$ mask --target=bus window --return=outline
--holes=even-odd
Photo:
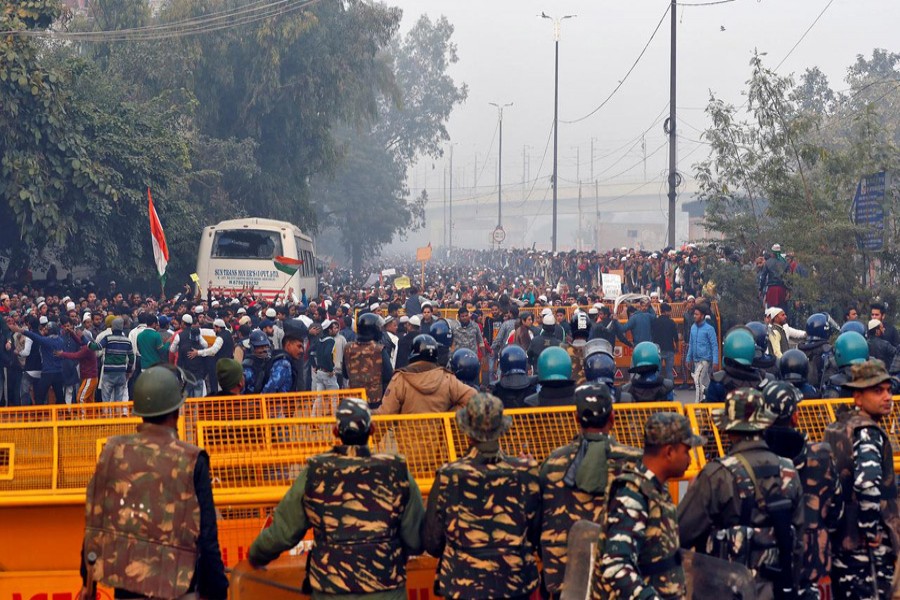
[[[276,232],[245,229],[229,230],[217,231],[213,243],[212,258],[249,259],[272,259],[283,254],[282,245],[280,235]]]

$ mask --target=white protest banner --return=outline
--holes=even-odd
[[[602,283],[603,293],[605,298],[615,298],[621,295],[622,287],[622,277],[617,274],[604,273],[602,276]]]

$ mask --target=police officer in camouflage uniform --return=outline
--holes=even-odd
[[[82,576],[86,577],[88,567],[93,569],[92,580],[114,588],[116,598],[152,597],[172,599],[193,591],[210,600],[225,600],[228,586],[218,542],[216,516],[212,493],[208,455],[202,449],[177,439],[178,416],[185,397],[180,371],[165,364],[146,369],[135,382],[133,413],[143,419],[135,434],[108,438],[100,455],[96,470],[87,487],[86,522],[83,550]],[[83,559],[91,554],[97,555],[93,567]],[[85,588],[80,597],[86,598],[90,595]]]
[[[612,396],[607,386],[598,382],[579,386],[575,393],[575,417],[581,429],[581,433],[572,442],[553,451],[541,467],[540,476],[542,498],[541,555],[543,570],[542,584],[545,598],[558,598],[563,588],[563,581],[567,560],[568,531],[581,518],[599,524],[605,509],[607,487],[629,462],[640,462],[642,454],[640,450],[615,442],[610,434],[614,421]]]
[[[678,526],[675,507],[666,484],[668,480],[682,477],[691,462],[691,449],[706,443],[703,438],[692,433],[687,418],[676,413],[660,412],[650,416],[645,426],[643,459],[639,462],[629,462],[610,486],[608,507],[601,527],[591,588],[591,600],[650,598],[669,600],[682,599],[686,593],[684,572],[681,566]]]
[[[536,551],[540,544],[541,496],[537,464],[532,458],[512,458],[501,451],[499,439],[512,423],[510,417],[503,415],[503,403],[495,397],[484,393],[476,395],[455,414],[461,432],[468,437],[471,445],[466,455],[438,469],[428,500],[423,535],[426,552],[439,558],[434,593],[446,598],[473,600],[526,600],[539,585]]]
[[[367,403],[359,399],[342,399],[338,407],[334,434],[342,441],[329,452],[311,457],[275,510],[272,525],[263,530],[251,546],[248,557],[252,567],[260,568],[295,546],[311,528],[315,543],[310,553],[303,588],[313,599],[344,598],[375,600],[406,600],[406,565],[408,557],[421,551],[420,529],[424,512],[421,494],[403,456],[372,454],[367,442],[375,430]]]
[[[657,402],[674,400],[674,383],[670,380],[663,378],[661,371],[661,359],[658,346],[652,342],[641,342],[635,346],[629,371],[632,375],[631,381],[623,386],[621,397],[622,402]]]
[[[803,492],[799,476],[791,461],[774,453],[763,440],[763,432],[775,422],[776,416],[767,406],[760,390],[755,388],[741,388],[728,394],[721,423],[732,446],[725,456],[707,463],[690,486],[678,506],[678,517],[681,545],[715,557],[744,565],[755,574],[757,598],[793,598],[802,548],[800,537],[804,524]]]
[[[868,343],[862,335],[855,331],[847,331],[840,334],[835,342],[833,360],[829,360],[822,377],[821,391],[821,398],[843,398],[852,394],[845,385],[852,380],[851,372],[853,365],[862,363],[870,359]]]
[[[346,345],[344,352],[343,373],[349,389],[358,388],[365,389],[370,407],[374,409],[381,405],[383,393],[393,374],[390,358],[390,349],[381,344],[383,321],[382,317],[374,313],[366,313],[359,316],[357,324],[357,341]]]
[[[825,439],[833,446],[845,502],[844,514],[833,542],[833,566],[831,575],[834,600],[890,599],[898,547],[898,494],[891,440],[885,429],[885,421],[892,413],[891,381],[884,364],[877,360],[869,360],[852,366],[851,380],[843,385],[852,390],[855,408],[842,414],[838,421],[826,428]]]
[[[818,600],[820,596],[818,582],[831,573],[831,550],[830,537],[835,531],[843,512],[843,501],[840,481],[836,468],[831,446],[826,442],[810,442],[805,433],[797,430],[800,392],[788,382],[779,381],[766,383],[762,390],[766,405],[776,416],[775,423],[764,432],[764,438],[769,447],[777,454],[792,461],[799,474],[803,488],[803,500],[805,509],[804,528],[802,534],[804,552],[798,587],[798,597],[803,600]]]

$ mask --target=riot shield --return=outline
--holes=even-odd
[[[561,600],[585,600],[590,597],[591,579],[593,571],[594,555],[600,530],[600,525],[586,520],[580,520],[571,527],[568,535],[567,560],[563,588],[561,594]]]
[[[685,574],[688,600],[755,600],[756,595],[753,576],[750,570],[742,565],[688,550],[682,550],[682,564]]]

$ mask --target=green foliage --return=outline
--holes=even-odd
[[[888,78],[900,58],[876,51],[872,62],[861,58],[849,71],[850,94],[833,92],[822,72],[812,69],[803,74],[799,85],[765,67],[761,55],[753,56],[747,91],[747,120],[741,120],[737,109],[712,96],[707,109],[713,125],[704,135],[712,149],[710,157],[694,167],[700,186],[699,197],[707,202],[706,226],[722,235],[726,245],[742,250],[744,263],[749,263],[776,242],[794,251],[808,274],[791,278],[792,302],[818,310],[836,311],[871,295],[861,286],[864,258],[856,249],[858,229],[849,221],[850,203],[860,175],[897,168],[898,155],[892,137],[897,118],[889,103],[861,101],[872,87],[872,77]],[[743,312],[744,297],[757,276],[753,270],[718,273],[722,304]],[[892,241],[881,258],[886,272],[900,273],[900,254]],[[888,234],[897,240],[898,231]],[[758,304],[755,293],[749,296]]]
[[[0,251],[13,256],[13,267],[23,264],[34,249],[39,251],[50,245],[63,246],[73,237],[73,218],[87,222],[98,208],[119,202],[119,193],[109,178],[109,171],[94,155],[89,133],[85,131],[89,112],[72,101],[70,74],[42,63],[42,48],[31,37],[8,35],[0,39],[0,198]],[[0,30],[16,31],[45,27],[60,14],[58,4],[48,0],[36,0],[30,2],[8,3],[0,14]]]
[[[150,283],[151,247],[147,231],[146,190],[150,186],[168,238],[173,279],[192,271],[201,226],[235,216],[259,216],[290,220],[314,234],[323,223],[339,228],[342,240],[358,262],[404,231],[421,225],[426,197],[407,200],[406,169],[418,155],[440,155],[440,144],[448,138],[445,123],[453,106],[465,99],[467,89],[446,76],[446,68],[457,60],[450,23],[422,18],[405,38],[399,38],[400,9],[362,0],[324,0],[268,18],[202,35],[178,36],[156,41],[91,41],[59,45],[35,37],[8,36],[0,40],[0,254],[14,255],[13,270],[46,252],[68,265],[88,264],[120,281],[127,272]],[[169,0],[153,11],[145,0],[92,0],[85,15],[62,20],[58,0],[29,0],[5,5],[0,16],[2,30],[54,27],[88,33],[156,26],[249,6],[250,0]],[[321,185],[322,197],[309,194],[312,180]],[[370,203],[372,212],[359,211],[362,202]]]
[[[445,124],[454,106],[464,101],[468,92],[465,84],[457,85],[446,71],[458,58],[452,41],[453,27],[444,16],[433,22],[423,15],[404,38],[394,38],[389,51],[379,58],[395,75],[394,84],[380,97],[378,118],[369,126],[344,129],[343,159],[334,175],[317,178],[314,183],[314,196],[324,224],[333,228],[325,237],[338,233],[343,249],[351,259],[354,270],[359,271],[363,260],[375,255],[396,236],[423,226],[426,195],[407,201],[407,169],[418,155],[441,156],[441,143],[449,139]]]

